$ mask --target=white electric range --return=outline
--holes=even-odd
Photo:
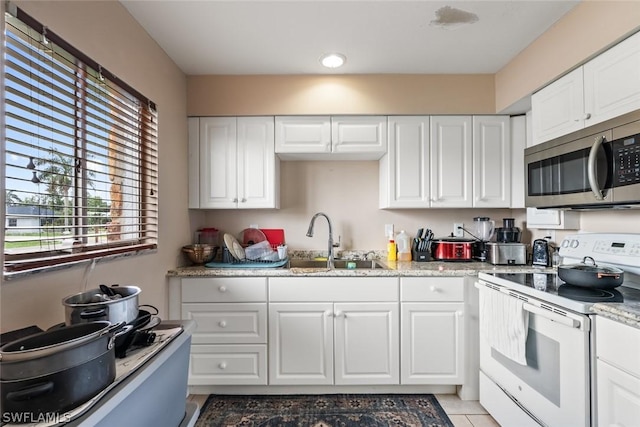
[[[507,297],[506,303],[516,315],[515,325],[522,321],[525,332],[514,339],[515,345],[523,345],[526,361],[510,358],[495,349],[499,343],[490,343],[491,337],[480,335],[480,402],[502,426],[592,426],[595,419],[594,397],[595,389],[592,385],[594,374],[594,336],[592,328],[594,315],[589,308],[597,302],[623,303],[640,301],[640,234],[585,233],[567,236],[559,246],[563,264],[581,263],[585,256],[591,256],[599,264],[619,267],[625,271],[623,285],[613,289],[582,288],[568,285],[559,279],[556,273],[543,269],[538,272],[520,274],[480,273],[476,286],[481,292],[480,320],[495,318],[495,309],[481,303],[499,295]]]

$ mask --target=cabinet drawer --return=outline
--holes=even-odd
[[[189,385],[267,385],[267,346],[265,345],[192,345],[190,357],[189,376]]]
[[[640,366],[638,362],[640,353],[640,329],[611,320],[600,316],[596,316],[596,353],[598,358],[614,366],[640,378]]]
[[[416,277],[414,278],[401,278],[401,301],[424,301],[428,302],[439,301],[464,301],[464,277],[452,277],[420,278]]]
[[[255,278],[191,278],[182,280],[182,302],[267,302],[267,278]]]
[[[182,305],[182,318],[196,321],[196,329],[191,340],[194,344],[237,343],[266,343],[267,317],[267,303],[226,304],[195,303],[187,303]]]
[[[269,294],[271,302],[322,302],[326,301],[343,302],[391,302],[398,301],[398,279],[391,277],[358,277],[354,278],[332,277],[278,277],[269,279]]]

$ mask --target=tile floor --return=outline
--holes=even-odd
[[[464,401],[454,394],[447,394],[441,395],[436,395],[439,402],[451,420],[455,427],[499,427],[499,425],[477,401]],[[201,408],[209,395],[189,395],[189,400],[195,401]]]

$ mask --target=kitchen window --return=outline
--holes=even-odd
[[[5,209],[4,274],[6,278],[24,271],[43,270],[93,259],[131,254],[157,248],[157,115],[155,104],[143,96],[14,5],[9,4],[5,19],[5,167]]]

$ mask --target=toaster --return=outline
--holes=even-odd
[[[494,265],[526,265],[527,261],[527,245],[522,243],[512,243],[490,242],[486,244],[487,246],[487,262],[488,262]]]

